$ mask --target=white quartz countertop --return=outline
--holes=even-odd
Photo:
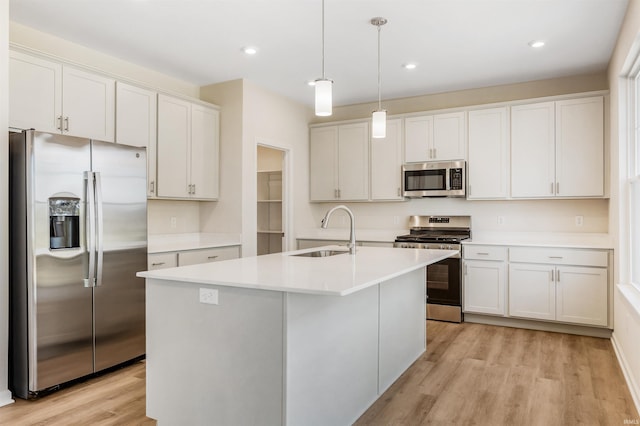
[[[349,228],[332,228],[322,229],[318,227],[304,230],[297,232],[296,239],[323,240],[348,240],[350,232]],[[410,230],[404,229],[355,229],[356,241],[383,242],[394,242],[396,237],[400,235],[408,234]]]
[[[320,250],[316,248],[288,252],[173,268],[142,272],[136,274],[145,278],[199,284],[207,284],[275,291],[324,295],[345,296],[441,260],[453,255],[458,251],[369,247],[357,247],[355,256],[348,253],[333,256],[316,258],[292,256],[294,254]],[[321,249],[345,250],[340,246],[326,246]]]
[[[183,233],[181,234],[157,234],[148,236],[148,253],[152,254],[165,252],[190,250],[241,245],[241,238],[240,234],[223,233]]]
[[[614,249],[614,240],[609,234],[599,233],[569,233],[547,232],[472,232],[472,240],[463,242],[464,245],[492,245],[515,246],[535,246],[542,247],[608,249]]]

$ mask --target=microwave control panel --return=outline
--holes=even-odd
[[[450,171],[450,189],[453,190],[462,190],[463,188],[463,169],[461,168],[451,168]]]

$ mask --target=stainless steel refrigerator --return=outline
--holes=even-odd
[[[135,276],[136,272],[147,269],[146,194],[146,149],[28,130],[10,134],[10,388],[19,398],[30,398],[56,386],[142,356],[145,352],[145,303],[144,280]]]

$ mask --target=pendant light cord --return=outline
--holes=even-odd
[[[381,110],[381,58],[380,35],[381,29],[381,25],[378,25],[378,110]]]
[[[322,78],[324,81],[325,77],[325,2],[326,1],[322,0]]]

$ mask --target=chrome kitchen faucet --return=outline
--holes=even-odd
[[[355,221],[353,212],[349,208],[344,205],[338,205],[329,210],[325,215],[321,222],[321,228],[326,229],[328,225],[328,221],[333,212],[337,210],[343,210],[347,212],[350,218],[350,235],[349,242],[347,246],[351,255],[355,255],[356,248],[355,233]]]

